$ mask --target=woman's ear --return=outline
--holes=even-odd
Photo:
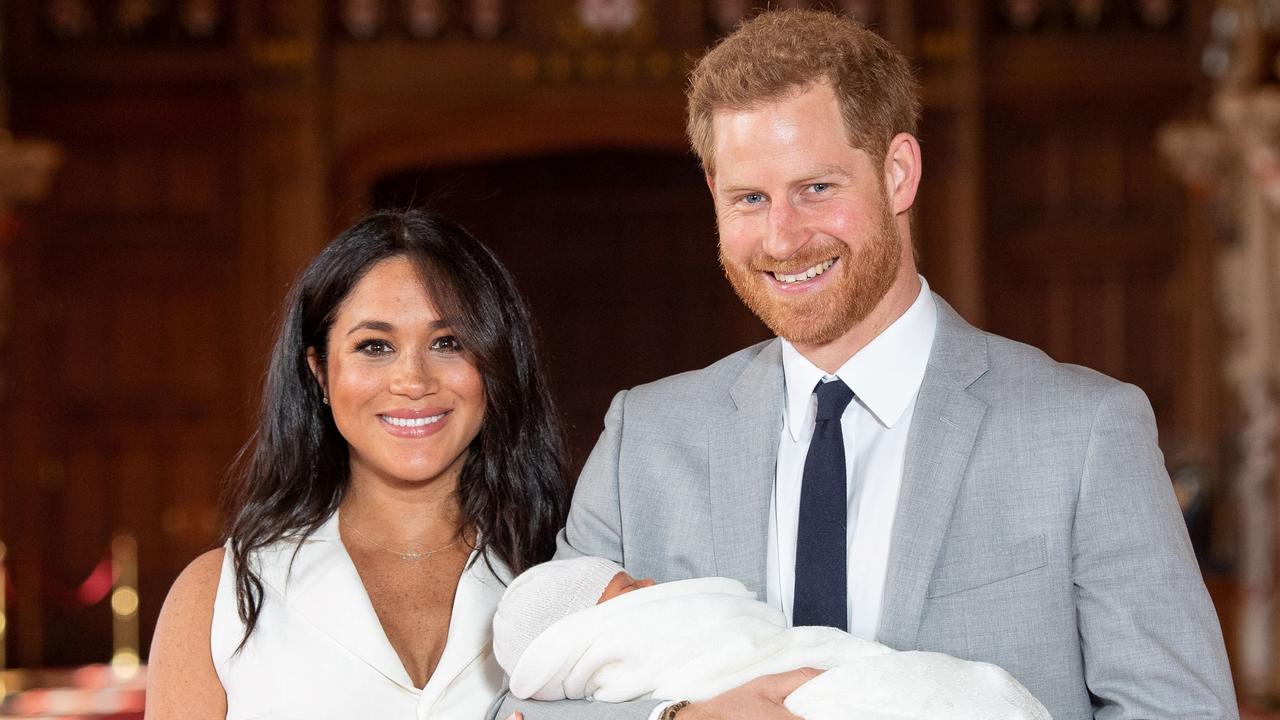
[[[325,375],[325,369],[315,348],[311,347],[307,349],[307,359],[308,365],[313,376],[321,388],[326,404],[328,404],[327,379]]]

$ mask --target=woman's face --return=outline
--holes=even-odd
[[[328,338],[327,359],[322,367],[315,352],[308,353],[312,370],[327,394],[335,424],[348,443],[352,482],[366,477],[401,483],[419,483],[439,478],[454,483],[467,456],[468,447],[481,428],[485,404],[482,378],[450,326],[449,318],[441,318],[415,267],[404,257],[381,260],[367,272],[340,306]]]

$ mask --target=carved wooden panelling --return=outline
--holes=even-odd
[[[1158,411],[1172,411],[1176,388],[1168,362],[1173,320],[1166,296],[1186,241],[1173,180],[1151,173],[1153,149],[1151,138],[1159,118],[1116,117],[1115,113],[1083,113],[1053,118],[1028,114],[994,116],[988,125],[988,136],[999,139],[1000,152],[989,152],[987,186],[989,313],[992,328],[1041,347],[1060,360],[1079,363],[1142,385],[1152,396]]]
[[[232,25],[231,4],[228,0],[178,0],[171,2],[156,0],[111,0],[107,2],[88,0],[48,0],[37,4],[42,6],[41,23],[43,33],[50,42],[62,44],[94,43],[141,44],[179,43],[204,43],[225,41]]]
[[[240,245],[236,223],[236,147],[225,144],[228,127],[212,125],[186,136],[160,125],[121,135],[91,123],[79,127],[72,113],[51,121],[38,106],[20,112],[17,123],[36,122],[69,150],[65,175],[17,249],[18,291],[15,310],[22,341],[12,349],[19,375],[10,412],[26,418],[5,462],[18,482],[6,492],[5,524],[20,531],[6,534],[18,584],[39,586],[39,619],[30,607],[15,607],[16,661],[33,666],[104,661],[111,653],[110,611],[103,600],[73,594],[105,555],[113,533],[127,531],[138,536],[144,639],[148,638],[167,587],[178,570],[216,538],[215,502],[223,472],[245,435],[246,368],[258,361],[246,359],[240,288]]]

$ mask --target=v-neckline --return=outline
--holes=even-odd
[[[449,652],[449,640],[452,635],[460,608],[459,599],[476,555],[475,550],[470,554],[460,574],[452,596],[448,624],[445,629],[445,643],[440,655],[425,682],[420,687],[414,682],[402,657],[391,640],[386,628],[378,614],[364,580],[342,536],[338,513],[341,511],[336,509],[331,520],[333,535],[332,539],[341,549],[341,553],[357,582],[359,593],[363,600],[362,608],[378,629],[378,636],[382,644],[394,659],[402,676],[397,682],[419,694],[423,693],[445,665],[445,660]]]
[[[353,657],[368,666],[413,700],[421,712],[430,713],[451,686],[474,662],[488,652],[492,642],[492,617],[510,575],[502,561],[472,553],[455,589],[444,650],[428,682],[421,688],[415,687],[378,618],[363,582],[338,534],[338,517],[335,512],[299,545],[285,542],[257,557],[263,582],[277,591],[294,613]]]

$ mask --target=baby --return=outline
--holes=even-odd
[[[806,666],[827,670],[794,691],[784,702],[789,711],[807,720],[890,720],[1050,720],[1047,711],[1026,689],[999,667],[929,652],[898,652],[831,627],[787,627],[783,614],[759,601],[739,582],[725,578],[703,578],[659,584],[631,577],[617,565],[603,558],[585,557],[544,563],[518,576],[507,589],[494,617],[494,653],[509,676],[512,695],[541,700],[584,699],[616,703],[639,698],[705,700],[754,678]]]

